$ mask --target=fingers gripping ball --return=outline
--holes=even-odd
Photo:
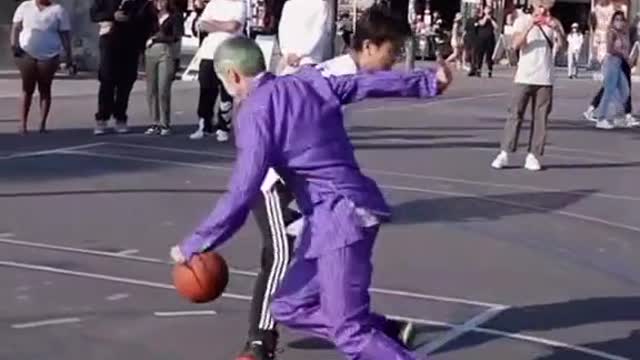
[[[228,283],[229,278],[228,267],[224,258],[215,252],[211,251],[202,254],[196,255],[187,263],[181,264],[176,264],[173,269],[173,280],[175,288],[181,296],[194,303],[204,303],[213,301],[220,297],[224,291]]]

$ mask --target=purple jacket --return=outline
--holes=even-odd
[[[307,220],[306,233],[313,235],[303,251],[307,257],[316,257],[328,251],[346,246],[358,240],[357,236],[348,236],[359,221],[354,208],[364,208],[384,220],[390,218],[390,209],[376,183],[362,173],[356,160],[354,150],[343,123],[342,106],[369,98],[380,97],[410,97],[429,98],[437,95],[436,77],[433,71],[408,72],[378,72],[325,78],[317,69],[306,67],[292,76],[277,77],[267,72],[256,79],[254,89],[242,105],[235,122],[237,157],[227,193],[220,199],[215,209],[180,246],[187,259],[197,253],[216,248],[229,239],[244,223],[256,198],[260,193],[260,186],[269,168],[273,167],[294,194],[300,208]]]

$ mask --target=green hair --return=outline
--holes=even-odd
[[[226,40],[220,44],[215,53],[214,58],[214,66],[216,73],[221,75],[226,73],[226,71],[232,68],[239,72],[244,76],[253,77],[266,70],[265,60],[261,50],[255,41],[245,37],[237,36]]]

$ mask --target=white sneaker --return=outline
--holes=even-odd
[[[501,169],[507,166],[508,164],[508,155],[505,151],[501,151],[497,157],[494,160],[491,165],[493,168],[497,169]]]
[[[94,129],[93,134],[96,136],[103,135],[106,133],[107,129],[107,122],[105,121],[96,121],[96,125]]]
[[[640,126],[640,121],[639,121],[631,114],[627,114],[625,118],[625,126],[629,128],[636,127]]]
[[[598,120],[593,114],[595,109],[593,107],[589,107],[589,109],[583,113],[584,118],[588,121],[597,122]]]
[[[605,119],[601,120],[598,120],[596,124],[596,128],[600,129],[609,130],[614,129],[615,127],[613,123],[609,120]]]
[[[160,128],[156,125],[154,125],[150,127],[145,131],[145,135],[155,135],[159,134],[160,130]]]
[[[125,134],[129,133],[129,129],[127,125],[128,124],[116,124],[115,127],[115,132],[118,134]]]
[[[168,127],[161,127],[160,132],[160,136],[167,136],[171,135],[172,132],[170,128]]]
[[[227,142],[229,139],[229,132],[221,130],[217,130],[216,133],[216,138],[218,142]]]
[[[205,132],[204,131],[204,123],[205,123],[204,119],[200,119],[198,125],[198,129],[188,137],[192,140],[200,140],[204,138],[206,136],[210,134]]]
[[[526,158],[524,167],[528,170],[533,171],[537,171],[541,170],[541,165],[539,161],[536,157],[536,156],[530,153],[529,153]]]

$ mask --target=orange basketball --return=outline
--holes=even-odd
[[[173,279],[174,285],[179,294],[183,297],[194,303],[204,303],[213,301],[222,295],[228,283],[229,278],[228,267],[224,258],[215,252],[212,251],[193,256],[187,264],[176,264],[173,269]]]

